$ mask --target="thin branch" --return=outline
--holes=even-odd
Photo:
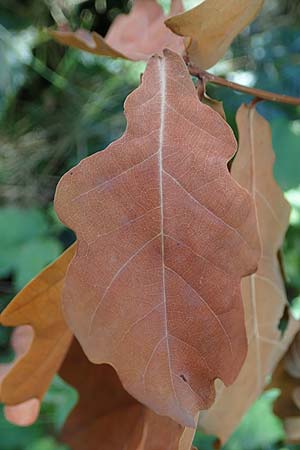
[[[236,91],[242,92],[250,95],[260,100],[264,100],[281,103],[293,105],[300,105],[300,97],[293,97],[274,93],[258,89],[247,87],[227,80],[200,69],[187,63],[190,74],[200,79],[201,80],[226,87]]]

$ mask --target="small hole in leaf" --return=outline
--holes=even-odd
[[[186,379],[185,375],[181,374],[180,377],[184,382],[187,382],[187,377]]]

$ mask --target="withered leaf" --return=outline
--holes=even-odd
[[[300,443],[300,333],[298,333],[285,357],[281,360],[273,375],[270,387],[279,388],[281,393],[274,405],[274,413],[283,420],[288,442]]]
[[[242,295],[244,304],[248,342],[248,354],[244,365],[237,379],[233,385],[227,388],[220,385],[215,403],[209,411],[200,414],[199,424],[207,433],[217,435],[224,443],[234,430],[247,410],[263,390],[273,370],[287,349],[299,326],[297,322],[291,317],[283,338],[278,326],[287,304],[285,289],[277,256],[277,252],[282,245],[285,233],[288,226],[290,209],[279,187],[275,181],[273,175],[274,154],[272,148],[272,142],[270,126],[253,108],[244,105],[238,111],[237,118],[240,140],[239,150],[235,159],[232,164],[231,172],[233,177],[250,192],[255,202],[262,253],[256,273],[242,280]]]
[[[75,252],[75,246],[72,246],[21,290],[0,316],[1,323],[6,326],[30,325],[35,332],[29,349],[22,354],[9,369],[2,380],[0,395],[1,402],[8,406],[14,406],[14,411],[19,411],[20,422],[24,413],[23,404],[33,399],[40,401],[47,390],[53,377],[62,363],[71,341],[72,335],[66,324],[61,311],[61,292],[66,271],[69,264]]]
[[[220,58],[224,55],[234,38],[248,25],[253,21],[263,6],[264,0],[202,0],[199,5],[190,10],[166,20],[166,25],[175,33],[186,38],[185,42],[187,53],[191,62],[202,69],[206,69],[217,63]]]
[[[76,232],[78,240],[78,252],[68,271],[63,297],[65,317],[88,357],[94,363],[109,363],[116,369],[124,386],[132,396],[158,413],[169,416],[183,425],[191,426],[199,409],[209,407],[214,400],[214,380],[219,377],[227,386],[235,380],[246,355],[246,338],[240,288],[240,278],[255,271],[260,253],[253,202],[250,195],[233,180],[227,169],[227,163],[234,153],[236,145],[232,131],[219,114],[200,102],[182,58],[167,49],[163,58],[155,56],[150,59],[140,87],[126,99],[125,110],[128,122],[125,134],[105,150],[86,159],[64,176],[58,185],[55,201],[56,210],[62,221]]]
[[[110,365],[95,365],[88,361],[75,338],[60,371],[60,376],[77,390],[79,394],[79,401],[69,417],[63,429],[61,439],[74,450],[98,450],[101,442],[101,450],[118,450],[123,447],[129,450],[190,450],[193,436],[195,430],[184,430],[184,428],[168,418],[159,416],[138,402],[128,394],[122,386],[116,373]]]
[[[155,0],[135,0],[130,14],[120,14],[114,21],[105,38],[94,32],[91,33],[85,30],[80,29],[75,32],[67,30],[49,31],[52,36],[62,44],[77,48],[99,55],[121,58],[132,60],[147,60],[153,53],[161,53],[163,48],[167,47],[178,52],[182,52],[184,47],[182,38],[175,35],[165,26],[164,22],[166,18],[162,9]],[[183,10],[182,4],[181,0],[172,0],[171,7],[171,14],[177,14]]]

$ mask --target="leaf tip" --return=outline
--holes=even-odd
[[[40,401],[35,398],[26,401],[17,405],[10,406],[6,405],[4,409],[5,418],[11,423],[18,426],[25,427],[32,425],[37,419],[39,414],[40,408]]]

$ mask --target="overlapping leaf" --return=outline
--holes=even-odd
[[[287,349],[294,335],[299,328],[299,324],[291,317],[283,338],[278,326],[287,304],[285,289],[277,256],[278,251],[282,245],[284,236],[289,222],[289,213],[290,209],[273,177],[274,154],[273,153],[270,126],[253,108],[243,105],[237,115],[237,120],[240,138],[239,151],[232,165],[231,172],[234,178],[250,192],[255,202],[262,253],[256,273],[242,280],[242,294],[244,303],[249,350],[245,363],[235,383],[229,389],[219,385],[219,391],[214,405],[210,410],[201,414],[199,423],[208,433],[216,435],[224,442],[234,430],[247,410],[264,388],[269,376]]]
[[[214,400],[214,379],[221,378],[226,385],[232,383],[240,370],[246,354],[246,340],[239,280],[256,269],[259,253],[254,206],[249,194],[234,181],[228,172],[227,163],[235,151],[236,144],[231,130],[219,114],[200,102],[183,60],[173,52],[166,50],[163,58],[156,56],[149,61],[141,86],[128,97],[125,108],[128,124],[124,136],[104,150],[84,160],[62,178],[57,189],[55,207],[62,221],[76,232],[78,240],[78,252],[68,271],[63,299],[65,317],[90,360],[96,363],[109,363],[115,367],[124,386],[132,396],[158,413],[169,416],[179,423],[190,425],[199,409],[209,407]]]
[[[283,420],[288,440],[295,443],[300,443],[300,333],[298,333],[293,342],[287,354],[279,364],[272,378],[271,387],[275,387],[280,389],[281,393],[274,406],[274,412]]]
[[[132,60],[146,60],[154,53],[161,53],[163,48],[167,47],[180,53],[184,48],[182,39],[172,33],[164,24],[165,17],[162,9],[155,0],[135,0],[132,10],[129,15],[123,14],[119,15],[114,21],[105,38],[95,32],[91,33],[82,29],[72,32],[68,30],[56,31],[50,31],[50,33],[56,40],[65,45],[78,48],[99,55],[108,56],[117,58],[119,57]],[[171,14],[177,14],[183,10],[181,0],[172,0],[171,9]]]
[[[186,50],[191,62],[197,65],[199,68],[204,69],[211,67],[224,55],[234,38],[248,25],[252,22],[263,6],[264,0],[202,0],[199,5],[186,12],[170,18],[166,21],[166,25],[175,33],[186,38]]]
[[[68,419],[62,432],[62,440],[74,450],[98,450],[100,445],[102,450],[118,450],[123,447],[129,450],[190,450],[194,431],[186,429],[174,422],[169,418],[158,416],[130,396],[123,388],[113,368],[108,365],[95,365],[88,361],[75,338],[60,371],[61,376],[78,391],[80,400]]]
[[[10,419],[18,423],[24,422],[24,414],[28,412],[28,406],[34,401],[36,414],[38,409],[36,402],[40,401],[47,390],[53,377],[62,363],[71,340],[72,335],[65,322],[61,310],[61,292],[66,270],[75,252],[76,247],[72,246],[59,258],[44,270],[35,278],[17,295],[0,316],[2,325],[9,326],[30,325],[35,333],[28,351],[26,351],[32,337],[27,333],[24,340],[26,344],[21,355],[4,375],[1,385],[0,398],[1,402],[7,405]],[[10,410],[10,406],[15,407]]]

